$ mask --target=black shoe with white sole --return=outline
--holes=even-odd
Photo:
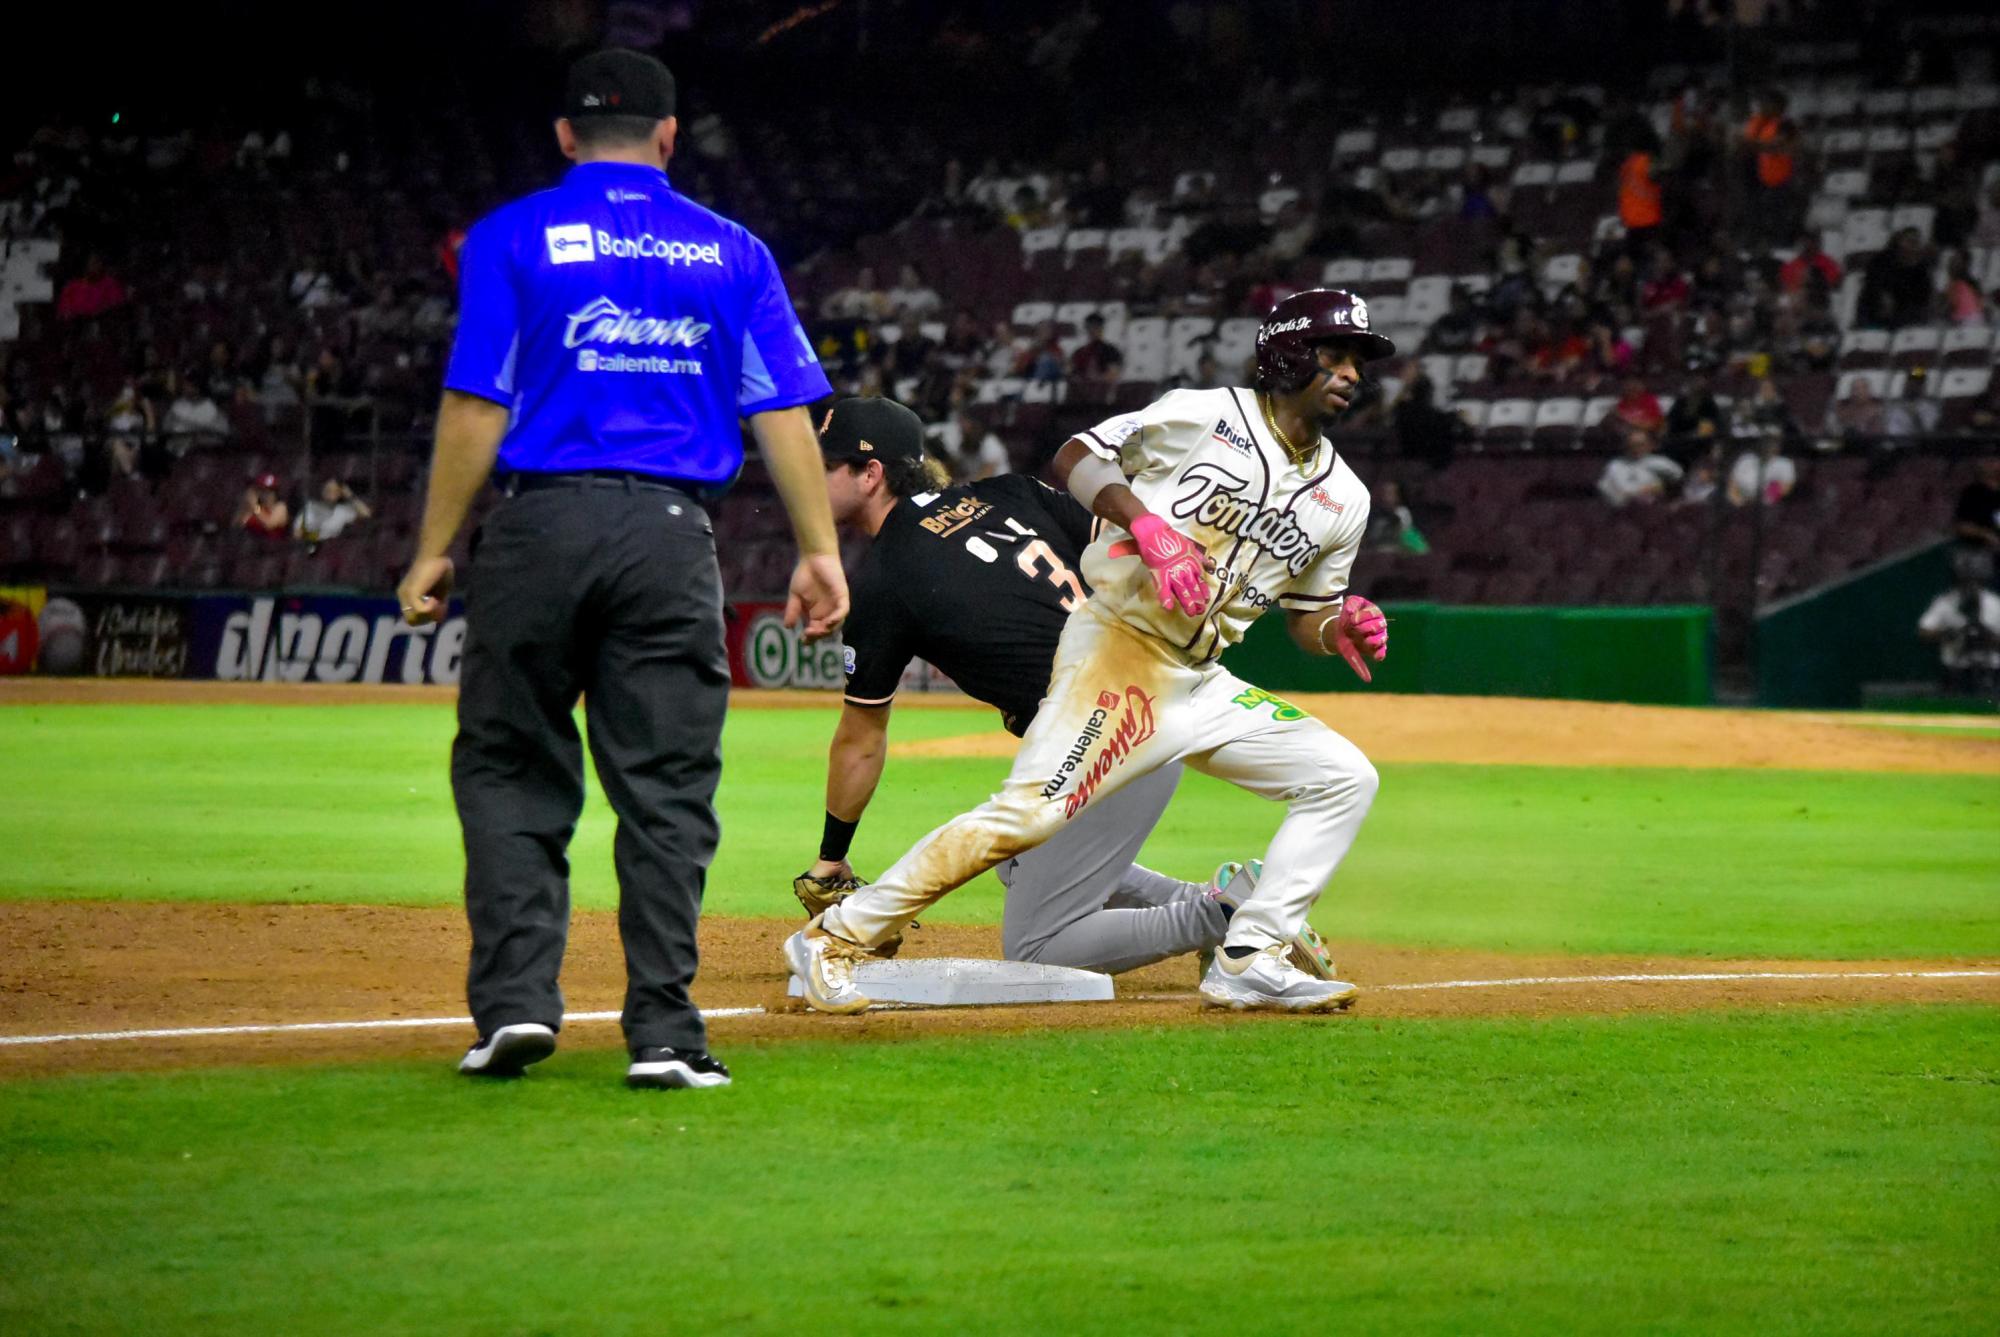
[[[625,1083],[632,1088],[673,1089],[719,1087],[730,1084],[731,1076],[726,1066],[706,1052],[665,1047],[644,1047],[634,1053]]]
[[[550,1056],[556,1048],[556,1035],[551,1027],[537,1023],[518,1023],[497,1028],[491,1035],[483,1037],[469,1049],[459,1065],[460,1074],[473,1076],[511,1078],[521,1076],[527,1067]]]

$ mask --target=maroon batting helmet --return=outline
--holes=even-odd
[[[1301,388],[1320,370],[1315,350],[1316,345],[1341,338],[1359,343],[1363,362],[1394,356],[1396,350],[1392,341],[1371,331],[1366,301],[1348,291],[1333,289],[1309,289],[1282,300],[1267,315],[1257,333],[1256,372],[1261,389],[1283,393]]]

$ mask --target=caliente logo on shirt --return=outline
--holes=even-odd
[[[705,375],[705,369],[700,359],[653,356],[634,356],[619,350],[626,348],[698,348],[703,344],[712,326],[685,316],[670,320],[647,316],[643,311],[628,311],[606,297],[599,297],[568,317],[564,346],[577,349],[576,369],[583,372],[630,372]],[[601,352],[600,345],[612,346]]]

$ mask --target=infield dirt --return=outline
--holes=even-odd
[[[467,937],[458,912],[415,908],[39,902],[0,903],[0,1034],[25,1035],[461,1015]],[[1384,762],[1867,770],[2000,775],[2000,735],[1923,737],[1822,716],[1477,698],[1330,695],[1294,697]],[[1369,1018],[1593,1013],[1914,1001],[2000,1001],[2000,978],[1854,978],[1872,970],[1976,969],[2000,963],[1738,961],[1496,954],[1335,943],[1343,974],[1365,984],[1355,1013],[1318,1022],[1272,1019],[1273,1024],[1366,1024]],[[697,1000],[706,1008],[762,1007],[766,1012],[714,1021],[716,1044],[800,1038],[885,1039],[937,1033],[1172,1024],[1246,1024],[1196,1009],[1193,960],[1185,957],[1121,977],[1114,1003],[875,1013],[849,1019],[797,1014],[786,1007],[779,943],[796,925],[780,919],[705,919]],[[451,1058],[470,1033],[441,1028],[0,1046],[0,1076],[422,1054]],[[0,684],[0,706],[70,703],[441,704],[449,690],[27,679]],[[622,962],[612,913],[577,914],[564,979],[570,1011],[614,1011],[622,1000]],[[1608,981],[1447,990],[1385,990],[1379,987],[1428,981],[1748,971],[1845,974],[1839,979]],[[911,956],[998,956],[997,929],[936,924],[912,935]],[[898,745],[907,756],[1010,756],[1016,741],[996,731]],[[823,693],[738,693],[736,707],[830,710]],[[565,1038],[570,1047],[617,1047],[616,1026],[589,1023]]]

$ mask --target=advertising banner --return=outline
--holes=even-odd
[[[232,681],[457,685],[467,628],[462,606],[454,601],[441,623],[420,627],[407,626],[392,598],[333,595],[249,595],[201,596],[194,601],[191,619],[191,660],[187,676]]]
[[[184,597],[112,594],[59,588],[51,591],[41,614],[41,647],[39,671],[51,675],[180,678],[189,675],[189,615],[192,602]]]

